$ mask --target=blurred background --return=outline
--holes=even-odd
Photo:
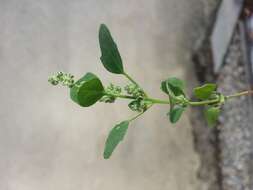
[[[191,128],[187,113],[176,126],[171,126],[166,116],[169,106],[155,106],[140,118],[132,123],[127,135],[109,160],[104,160],[102,155],[105,141],[109,131],[115,124],[132,116],[135,114],[127,109],[127,101],[121,99],[114,104],[107,104],[99,103],[90,108],[84,109],[72,102],[69,97],[69,92],[67,88],[54,87],[47,82],[48,76],[57,71],[70,72],[78,78],[89,71],[98,75],[106,85],[113,80],[117,84],[123,84],[127,82],[124,78],[107,72],[103,67],[99,59],[100,53],[98,42],[98,29],[100,24],[104,23],[109,27],[121,53],[126,70],[154,97],[167,98],[160,90],[160,82],[170,76],[174,76],[187,80],[188,85],[194,85],[195,80],[190,59],[190,51],[200,36],[204,13],[202,0],[143,0],[135,1],[109,0],[105,1],[99,0],[44,0],[40,1],[26,0],[0,0],[0,79],[1,83],[0,100],[1,104],[0,111],[0,189],[7,190],[74,190],[78,189],[89,190],[111,189],[130,190],[162,190],[166,189],[181,190],[193,190],[200,189],[201,182],[197,179],[197,170],[199,166],[199,156],[195,153]]]

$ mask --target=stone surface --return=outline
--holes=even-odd
[[[222,189],[227,190],[235,190],[242,189],[249,190],[253,189],[253,164],[252,160],[253,150],[253,142],[252,138],[253,132],[252,125],[253,119],[252,110],[253,106],[252,101],[252,97],[239,97],[241,98],[234,99],[230,101],[224,106],[222,114],[220,118],[219,132],[220,154],[220,162],[222,182]],[[234,36],[231,44],[228,50],[228,54],[225,60],[225,64],[220,73],[217,81],[220,91],[225,94],[232,94],[239,91],[243,91],[250,88],[247,72],[247,66],[243,62],[243,56],[241,48],[240,34],[237,29]]]
[[[195,139],[195,146],[201,157],[201,166],[199,170],[199,177],[207,184],[205,189],[216,190],[232,190],[245,189],[249,190],[253,189],[253,166],[252,157],[253,153],[252,126],[253,119],[252,110],[253,106],[252,101],[252,97],[242,97],[240,98],[231,100],[223,107],[221,115],[219,119],[220,123],[216,128],[210,129],[206,128],[206,123],[203,119],[203,111],[199,107],[193,112],[191,112],[192,122],[195,127],[193,128],[193,132]],[[214,82],[218,84],[220,92],[226,95],[232,94],[239,91],[243,91],[250,88],[249,81],[249,70],[244,61],[240,36],[241,35],[237,29],[229,46],[228,53],[224,64],[218,76],[213,74],[212,59],[209,59],[211,50],[208,40],[203,43],[201,48],[198,52],[196,60],[197,60],[196,65],[202,64],[197,72],[200,82]]]
[[[232,36],[234,32],[235,27],[237,24],[238,18],[241,12],[243,6],[244,0],[223,0],[219,8],[211,37],[211,41],[212,51],[214,63],[214,69],[216,73],[217,73],[224,62],[224,58],[227,52],[228,47],[231,41]]]
[[[166,189],[181,190],[198,190],[200,184],[196,176],[196,172],[199,165],[199,158],[193,148],[193,142],[190,123],[185,115],[176,127],[171,127],[165,115],[169,108],[155,106],[141,118],[132,124],[124,141],[115,152],[110,160],[103,160],[102,155],[104,143],[108,132],[114,124],[133,115],[128,109],[126,101],[119,101],[114,105],[100,104],[88,109],[82,109],[70,101],[67,89],[51,87],[47,82],[48,75],[55,71],[61,70],[71,72],[79,77],[88,71],[94,72],[106,82],[115,81],[120,84],[126,81],[117,76],[107,73],[103,68],[99,60],[100,55],[97,36],[98,28],[101,21],[109,26],[122,54],[126,69],[139,81],[148,92],[157,97],[166,97],[159,89],[160,81],[171,75],[184,78],[186,72],[190,72],[189,49],[193,47],[201,32],[202,8],[202,0],[172,0],[168,1],[158,0],[123,1],[119,0],[111,0],[107,1],[95,0],[45,0],[41,1],[27,0],[1,0],[0,5],[0,59],[1,63],[0,76],[1,85],[0,98],[1,103],[0,114],[1,125],[0,130],[0,189],[7,190],[69,190],[80,189],[95,190],[106,189],[137,190],[141,189],[150,190],[162,190]],[[194,79],[190,78],[189,83]]]
[[[194,142],[195,148],[198,153],[200,157],[201,162],[198,171],[198,177],[202,182],[201,190],[220,190],[221,188],[220,180],[219,155],[219,146],[216,128],[211,129],[207,127],[207,124],[204,118],[203,111],[202,107],[193,107],[190,115],[191,121],[193,127],[192,130],[194,138]],[[216,12],[220,2],[219,0],[214,1],[210,0],[203,0],[204,15],[203,26],[202,28],[203,32],[202,31],[203,36],[199,40],[195,49],[192,57],[194,65],[194,68],[199,85],[208,82],[215,82],[215,76],[213,72],[213,63],[210,42],[210,37],[216,16]],[[194,86],[191,87],[194,88]]]

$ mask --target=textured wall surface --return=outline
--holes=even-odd
[[[98,45],[97,34],[99,25],[102,21],[109,26],[117,42],[127,69],[143,86],[150,93],[158,97],[165,97],[159,90],[159,82],[171,75],[184,78],[186,71],[185,66],[189,67],[189,53],[187,48],[192,46],[192,39],[196,39],[199,33],[196,25],[201,17],[201,5],[200,0],[171,0],[167,1],[157,0],[124,1],[118,0],[103,1],[99,0],[45,0],[41,1],[27,0],[0,0],[0,82],[1,86],[0,97],[0,189],[9,190],[74,190],[78,189],[89,190],[110,189],[133,190],[137,189],[154,190],[172,189],[177,190],[196,190],[200,185],[196,177],[196,172],[199,165],[199,159],[193,148],[191,129],[187,116],[183,117],[177,127],[171,127],[165,115],[168,107],[154,107],[143,116],[132,124],[124,141],[114,153],[110,160],[103,160],[102,155],[105,139],[111,127],[116,123],[133,115],[128,109],[126,101],[118,101],[116,105],[99,104],[89,109],[82,109],[69,100],[67,89],[51,87],[47,82],[48,75],[55,71],[61,70],[71,72],[79,77],[86,71],[94,72],[107,82],[116,80],[119,85],[126,81],[105,71],[99,61],[100,54]]]
[[[252,127],[253,118],[252,111],[252,98],[244,96],[234,100],[225,105],[223,113],[220,118],[219,133],[219,139],[221,152],[220,153],[220,165],[222,181],[222,189],[227,190],[233,190],[242,189],[249,190],[253,189],[253,165],[252,156],[253,152]],[[242,44],[239,31],[237,28],[234,35],[230,46],[228,50],[228,54],[225,60],[225,64],[221,71],[217,82],[219,85],[219,90],[225,94],[231,94],[235,92],[242,91],[246,89],[250,89],[248,68],[243,57]]]
[[[202,110],[198,108],[197,111],[191,112],[194,128],[194,137],[196,148],[200,155],[201,162],[199,172],[199,178],[203,180],[209,190],[236,190],[240,189],[249,190],[253,189],[252,178],[253,174],[252,149],[253,145],[252,136],[252,123],[253,119],[252,114],[252,97],[241,97],[230,101],[222,107],[222,112],[220,117],[218,127],[211,129],[205,128],[206,123],[203,118]],[[247,65],[246,56],[246,48],[242,37],[246,34],[239,30],[239,24],[237,26],[230,44],[222,67],[216,76],[213,72],[213,67],[212,56],[210,45],[209,36],[213,28],[212,21],[211,23],[205,39],[197,50],[194,58],[195,68],[200,83],[213,82],[218,84],[218,91],[226,95],[232,94],[236,92],[243,91],[250,88],[249,65]]]

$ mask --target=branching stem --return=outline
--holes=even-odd
[[[126,99],[136,99],[136,97],[127,95],[123,95],[113,94],[105,92],[104,95],[113,96],[114,97]]]
[[[212,100],[198,101],[189,101],[188,104],[192,106],[199,106],[211,104],[216,103],[217,103],[221,100],[218,98]],[[169,100],[165,100],[153,98],[144,97],[143,100],[152,102],[152,104],[170,104],[170,102]],[[247,90],[249,91],[245,91],[226,96],[224,97],[228,100],[229,99],[235,98],[240,96],[251,95],[253,94],[253,91],[251,90]],[[129,99],[136,99],[136,97],[127,95],[119,95],[106,93],[106,95],[108,95],[120,98]]]
[[[203,101],[195,102],[190,101],[189,104],[189,105],[193,106],[197,106],[206,105],[219,102],[220,101],[219,98],[216,99]]]
[[[145,111],[139,113],[127,121],[129,121],[130,122],[136,119],[143,114],[151,107],[152,107],[152,104],[150,105],[149,106]]]
[[[170,101],[169,100],[165,100],[152,98],[144,98],[144,100],[152,102],[154,104],[170,104]]]

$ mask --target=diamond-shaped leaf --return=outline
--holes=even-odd
[[[86,107],[90,106],[97,102],[104,94],[104,88],[101,82],[97,76],[91,73],[87,73],[87,74],[82,77],[82,78],[78,80],[70,90],[70,95],[72,100],[81,106]]]
[[[101,58],[100,58],[105,68],[110,72],[117,74],[123,74],[124,72],[122,61],[121,57],[116,44],[113,39],[111,35],[109,30],[105,24],[101,24],[99,30],[99,41],[101,52],[102,53]]]
[[[210,83],[199,87],[196,87],[194,90],[194,95],[198,98],[202,100],[208,99],[216,89],[217,87],[217,85],[215,84]]]
[[[104,158],[107,159],[109,158],[116,147],[123,139],[127,131],[129,125],[129,121],[123,121],[115,126],[110,132],[108,137],[106,141],[104,152]]]

